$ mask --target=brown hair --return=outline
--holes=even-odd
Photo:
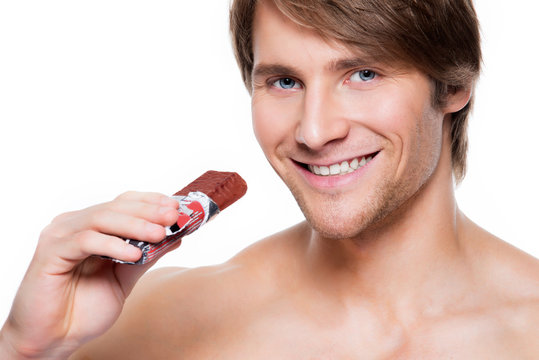
[[[323,37],[337,40],[351,47],[361,48],[362,52],[380,61],[393,62],[410,65],[430,76],[434,81],[433,103],[437,106],[442,106],[448,93],[460,88],[472,88],[480,72],[481,56],[479,26],[476,14],[471,0],[270,0],[288,17],[296,23],[316,31]],[[245,84],[250,91],[253,65],[252,40],[252,28],[257,0],[234,0],[231,6],[230,17],[230,27],[235,54]],[[457,182],[461,181],[464,176],[466,168],[467,136],[467,120],[473,101],[473,95],[467,105],[459,111],[452,114],[451,133],[452,168]]]

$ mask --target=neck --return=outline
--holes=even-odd
[[[442,159],[430,180],[406,203],[392,215],[391,219],[386,219],[384,224],[363,232],[356,238],[343,240],[325,239],[312,230],[309,251],[310,273],[316,277],[317,286],[327,287],[328,293],[338,297],[347,302],[370,302],[378,304],[387,304],[396,309],[405,309],[404,313],[410,313],[410,306],[422,312],[429,303],[446,304],[465,292],[466,283],[463,279],[467,269],[461,242],[466,220],[460,213],[456,204],[450,167],[443,164],[449,159]],[[449,154],[441,154],[446,157],[450,158]]]

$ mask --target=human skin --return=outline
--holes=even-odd
[[[128,244],[119,237],[158,242],[165,236],[164,226],[172,225],[177,218],[178,202],[162,194],[127,192],[110,202],[59,215],[42,232],[34,256],[15,298],[10,314],[0,333],[0,358],[16,359],[20,358],[57,359],[65,358],[83,343],[101,334],[113,324],[121,312],[126,297],[131,291],[136,282],[152,265],[125,266],[90,256],[93,254],[107,256],[133,262],[142,256],[140,250]]]
[[[539,353],[537,322],[539,318],[539,262],[479,228],[458,210],[453,191],[449,137],[449,114],[464,106],[470,94],[463,90],[453,93],[443,109],[432,108],[428,78],[415,70],[370,63],[331,69],[335,59],[355,59],[360,53],[320,39],[316,34],[292,24],[267,2],[258,3],[254,32],[255,79],[252,94],[253,124],[258,141],[272,166],[293,191],[308,220],[252,245],[224,264],[196,269],[165,268],[150,273],[135,286],[121,314],[110,330],[73,354],[72,359],[165,358],[210,359],[327,359],[508,358],[536,358]],[[364,168],[348,175],[320,178],[308,173],[296,162],[325,165],[378,151],[378,155]],[[380,77],[361,82],[357,70],[375,70]],[[293,78],[299,85],[288,90],[277,87],[281,78]]]

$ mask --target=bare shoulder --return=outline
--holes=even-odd
[[[477,229],[474,235],[474,244],[470,249],[469,258],[475,258],[474,262],[476,269],[480,269],[481,276],[485,278],[493,289],[503,294],[509,299],[515,299],[530,300],[539,299],[539,260],[531,255],[515,247],[509,243],[481,229]]]
[[[294,241],[287,241],[294,238],[298,229],[295,227],[257,242],[250,246],[228,261],[222,264],[195,268],[160,268],[145,275],[137,284],[127,300],[121,316],[112,328],[102,336],[83,347],[78,358],[84,359],[151,358],[174,358],[186,354],[193,354],[193,349],[206,343],[208,338],[225,340],[233,336],[256,316],[259,311],[279,297],[286,284],[279,283],[284,269],[291,270],[285,263],[294,251]]]
[[[473,245],[469,256],[474,259],[474,266],[479,274],[477,280],[482,283],[487,313],[492,314],[507,332],[507,336],[520,345],[523,350],[539,354],[539,328],[539,275],[539,260],[523,251],[483,230],[479,229],[475,231]]]

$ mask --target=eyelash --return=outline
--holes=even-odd
[[[376,71],[369,69],[363,69],[359,70],[355,70],[346,78],[345,83],[358,83],[362,82],[364,83],[372,81],[376,79],[380,75]],[[301,83],[291,77],[282,77],[276,79],[274,78],[269,80],[268,82],[271,87],[277,88],[281,90],[286,90],[297,89],[296,85],[302,87]],[[364,76],[366,72],[373,76],[371,77],[373,78],[365,80],[360,77],[363,72]],[[293,83],[291,87],[287,87],[283,86],[283,81],[288,81]],[[352,80],[355,74],[359,74],[359,80]]]
[[[358,70],[352,73],[348,79],[352,79],[352,78],[355,74],[359,74],[360,80],[362,82],[366,82],[371,81],[377,78],[378,77],[378,73],[376,71],[368,69],[361,69],[363,70]],[[372,78],[367,80],[361,78],[361,74],[366,74],[364,73],[368,73],[372,75]]]
[[[296,89],[296,85],[302,86],[301,85],[299,82],[294,79],[290,77],[281,77],[283,78],[274,79],[270,80],[270,85],[274,87],[276,87],[282,90]],[[293,83],[292,87],[284,87],[282,82],[287,81],[287,80],[293,82]]]

